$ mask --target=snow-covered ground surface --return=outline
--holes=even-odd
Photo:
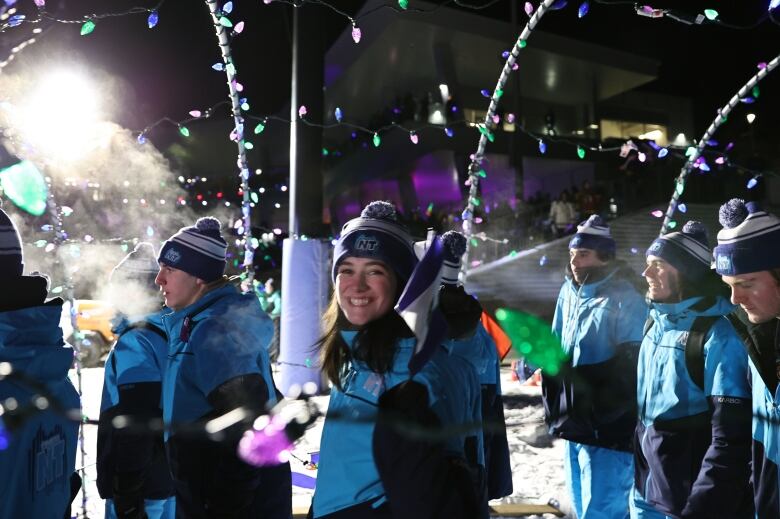
[[[543,410],[541,402],[541,392],[539,388],[522,386],[516,381],[511,381],[509,368],[503,368],[502,380],[507,428],[513,474],[514,491],[512,495],[491,504],[521,502],[537,504],[544,504],[553,499],[567,509],[562,462],[563,456],[563,443],[559,440],[550,440],[543,423]],[[75,500],[72,512],[73,517],[85,517],[82,509],[86,508],[86,517],[93,519],[104,519],[104,502],[99,497],[95,484],[96,425],[85,427],[85,456],[83,461],[80,453],[77,454],[77,468],[85,467],[86,499],[80,493]],[[100,368],[82,370],[83,413],[90,418],[98,419],[104,371]],[[322,427],[321,418],[297,444],[293,453],[298,459],[291,459],[293,471],[310,476],[315,476],[316,472],[308,470],[300,460],[309,460],[309,453],[318,451]],[[312,490],[295,486],[293,490],[293,505],[298,506],[309,506]],[[316,397],[315,401],[324,409],[327,405],[328,397]],[[73,370],[69,373],[76,386],[76,374]]]

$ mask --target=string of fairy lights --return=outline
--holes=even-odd
[[[511,71],[516,69],[514,62],[534,28],[546,11],[565,8],[567,1],[543,1],[537,8],[530,2],[524,2],[524,10],[530,19],[512,51],[506,53],[507,61],[496,88],[490,94],[490,106],[484,122],[476,127],[480,133],[480,143],[471,165],[469,203],[464,213],[464,231],[472,231],[474,209],[480,203],[476,195],[480,179],[485,177],[485,171],[478,166],[484,157],[485,144],[494,140],[494,130],[500,122],[500,116],[495,113],[502,94],[505,81]],[[242,116],[258,122],[253,131],[255,135],[261,133],[269,121],[292,122],[279,116],[255,116],[248,113],[248,102],[238,96],[242,86],[235,79],[235,67],[230,56],[229,44],[219,40],[224,62],[213,67],[228,74],[231,103],[236,124],[234,138],[239,148],[239,160],[242,180],[244,229],[251,232],[248,223],[248,210],[255,203],[246,183],[249,169],[246,165],[246,149],[251,149],[252,143],[243,139]],[[136,7],[123,11],[104,13],[93,13],[70,19],[55,16],[47,11],[45,0],[34,0],[38,10],[37,17],[14,13],[13,8],[3,7],[0,32],[25,24],[32,24],[48,21],[65,24],[81,24],[80,33],[86,36],[96,29],[96,21],[121,16],[145,14],[148,28],[155,28],[160,20],[159,11],[165,2],[161,1],[151,7]],[[383,132],[395,130],[408,132],[411,143],[418,144],[422,131],[431,130],[442,131],[449,137],[454,131],[449,126],[431,125],[410,128],[394,123],[373,129],[343,120],[343,114],[339,108],[333,113],[337,123],[319,125],[309,120],[304,107],[299,111],[300,120],[307,124],[327,129],[342,126],[370,135],[375,147],[380,147]],[[418,8],[403,0],[396,5],[384,4],[355,17],[351,17],[333,5],[319,0],[306,0],[298,1],[276,0],[272,2],[265,0],[265,4],[282,3],[298,7],[308,4],[323,6],[347,18],[353,27],[352,35],[355,43],[359,43],[362,34],[357,21],[379,9],[389,8],[396,11],[423,12],[429,13],[450,4],[473,9],[482,9],[494,4],[499,0],[480,5],[456,1],[444,2],[429,9]],[[518,130],[537,141],[540,153],[546,153],[547,141],[569,144],[575,147],[579,158],[585,158],[586,151],[597,152],[615,152],[616,147],[590,146],[563,138],[539,135],[526,130],[521,125],[514,125]],[[232,2],[226,2],[218,9],[216,2],[207,2],[214,18],[218,36],[233,36],[242,33],[244,22],[233,23],[228,16],[232,10]],[[160,124],[167,123],[174,124],[185,138],[189,136],[188,122],[210,117],[216,108],[229,102],[221,102],[205,112],[193,110],[190,118],[179,121],[166,117],[148,126],[138,134],[138,143],[144,143],[147,133]],[[750,26],[738,26],[720,21],[717,11],[709,9],[693,18],[695,24],[713,23],[731,28],[748,29],[768,19],[776,23],[773,11],[780,1],[773,0],[765,17]],[[685,23],[691,20],[671,11],[654,9],[650,6],[635,7],[638,15],[654,18],[665,17]],[[37,40],[31,38],[14,48],[8,58],[0,64],[0,69],[9,63],[17,53]],[[588,1],[579,4],[578,17],[585,17],[589,11]],[[702,145],[708,139],[703,139],[697,147],[695,161],[690,154],[688,162],[695,164],[701,155]],[[244,260],[246,266],[252,240],[246,239],[247,250]],[[606,5],[625,5],[634,3],[598,1]],[[668,153],[668,148],[660,148],[657,155],[660,159]],[[506,120],[510,122],[513,115],[507,113]]]
[[[148,132],[165,123],[175,125],[183,137],[189,137],[188,123],[210,118],[219,107],[230,105],[234,124],[231,140],[236,142],[238,150],[237,164],[241,181],[242,217],[238,226],[234,227],[243,237],[245,271],[251,275],[252,256],[257,245],[251,234],[251,209],[259,200],[251,191],[249,185],[250,170],[246,153],[254,146],[246,137],[245,124],[248,119],[256,123],[251,133],[259,135],[270,121],[289,124],[293,121],[273,115],[259,116],[250,114],[247,100],[239,95],[243,89],[236,78],[236,68],[230,51],[230,39],[243,31],[244,23],[230,21],[233,2],[225,2],[220,8],[215,0],[206,0],[218,39],[222,62],[214,65],[215,70],[226,73],[230,101],[223,101],[204,111],[192,110],[189,118],[178,120],[165,117],[145,127],[137,136],[138,144],[144,144]],[[568,3],[564,0],[545,0],[535,7],[530,1],[523,4],[529,20],[511,51],[506,53],[506,61],[493,92],[486,92],[491,101],[484,121],[476,127],[480,135],[478,147],[469,166],[469,195],[467,205],[462,214],[464,235],[474,237],[474,212],[479,205],[478,190],[480,180],[487,177],[482,165],[487,144],[495,140],[495,131],[502,119],[496,112],[508,77],[516,68],[515,63],[535,27],[547,11],[561,9]],[[80,24],[80,35],[87,36],[95,30],[99,21],[119,16],[145,15],[147,28],[154,29],[160,21],[159,11],[166,0],[160,1],[152,7],[137,7],[113,13],[93,13],[72,19],[58,17],[46,11],[46,0],[33,0],[38,10],[37,15],[28,17],[14,12],[6,5],[0,12],[0,33],[25,24],[37,24],[45,21],[64,24]],[[709,167],[703,157],[712,135],[736,104],[747,98],[746,93],[778,65],[779,55],[758,72],[722,110],[696,147],[690,147],[663,223],[662,232],[671,225],[674,211],[682,209],[677,200],[682,193],[686,177],[694,167],[703,170]],[[333,113],[335,123],[319,124],[309,120],[305,106],[300,106],[298,114],[302,123],[327,129],[343,127],[367,134],[375,147],[380,147],[383,133],[390,131],[407,131],[411,144],[418,144],[422,134],[428,131],[444,132],[450,138],[454,133],[452,126],[467,125],[465,121],[446,126],[429,124],[411,128],[395,123],[372,129],[346,120],[340,108]],[[401,11],[430,13],[448,4],[475,9],[486,8],[500,0],[494,0],[478,6],[455,0],[442,3],[431,9],[416,8],[407,0],[398,0],[397,5],[385,4],[363,13],[360,17],[352,17],[331,4],[320,0],[264,0],[263,4],[280,3],[300,7],[306,4],[323,6],[347,18],[352,26],[351,37],[357,45],[363,38],[359,20],[377,10],[385,8]],[[780,4],[780,0],[772,0],[766,16],[751,26],[737,26],[721,21],[717,12],[709,8],[702,14],[682,16],[672,11],[655,9],[650,6],[635,6],[636,14],[651,18],[668,18],[676,21],[698,25],[709,23],[736,29],[749,29],[767,20],[777,23],[773,11]],[[578,158],[584,159],[587,152],[612,153],[622,148],[587,145],[561,137],[539,135],[515,124],[516,129],[538,142],[539,153],[547,152],[547,141],[565,144],[575,147]],[[54,240],[42,246],[56,248],[73,242],[63,230],[63,212],[50,195],[48,203],[53,219]],[[38,40],[33,36],[13,48],[7,58],[0,63],[0,71],[13,60],[18,53]],[[674,147],[661,147],[648,142],[657,152],[657,157],[679,156]],[[578,4],[578,17],[582,18],[589,13],[589,1]],[[715,164],[739,167],[728,160],[724,153],[715,158]],[[215,430],[214,426],[197,424],[196,429],[208,432]],[[72,284],[59,288],[72,298]],[[84,437],[82,428],[80,443],[84,467]],[[73,418],[83,423],[93,423],[79,414]],[[38,398],[34,403],[37,410],[46,409]],[[628,3],[599,1],[600,5],[616,5]],[[245,452],[249,456],[261,450],[260,446]],[[86,493],[82,497],[82,509],[86,511]],[[475,233],[480,239],[491,240],[483,233]],[[507,114],[504,119],[512,123],[513,114]],[[70,312],[75,327],[75,308]],[[56,408],[56,398],[47,400]],[[41,30],[36,27],[33,32],[39,37]],[[754,179],[763,173],[752,171]],[[635,148],[640,161],[643,153]],[[468,266],[467,256],[462,265]]]
[[[759,94],[758,83],[768,75],[780,62],[780,54],[768,63],[762,63],[757,73],[750,78],[729,100],[724,107],[718,110],[717,115],[695,147],[690,147],[686,153],[687,159],[676,181],[674,190],[661,227],[660,234],[665,234],[674,215],[679,198],[684,191],[687,177],[693,168],[698,168],[705,171],[710,168],[702,155],[703,150],[711,141],[714,134],[720,126],[728,120],[728,116],[735,106],[745,102],[752,103]]]
[[[232,12],[232,3],[228,2],[220,9],[215,0],[206,0],[216,33],[221,54],[228,85],[234,126],[230,136],[236,143],[238,150],[237,166],[239,170],[242,199],[242,237],[244,244],[244,276],[251,282],[254,274],[253,265],[254,250],[252,237],[251,214],[251,199],[249,181],[250,175],[248,162],[246,154],[246,144],[244,138],[244,118],[242,114],[246,101],[239,98],[239,92],[244,89],[238,82],[228,35],[229,29],[232,33],[239,34],[243,29],[243,22],[239,22],[240,26],[233,24],[227,16]]]
[[[470,183],[467,203],[463,213],[462,229],[469,245],[473,231],[474,210],[481,204],[478,194],[479,180],[487,175],[481,165],[483,161],[487,143],[495,141],[494,130],[496,126],[494,118],[507,81],[512,71],[521,50],[526,47],[528,39],[536,26],[555,0],[544,0],[530,16],[529,20],[524,27],[512,49],[506,56],[506,61],[501,71],[495,88],[490,96],[490,103],[483,123],[478,126],[480,133],[477,150],[472,156],[471,164],[469,166],[469,179]],[[461,266],[461,275],[464,281],[468,268],[469,247],[467,247]],[[578,155],[584,159],[584,150],[578,146]],[[542,147],[540,140],[540,151],[544,151]]]

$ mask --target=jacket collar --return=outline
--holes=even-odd
[[[608,281],[613,278],[619,269],[619,267],[615,267],[606,274],[605,276],[598,280],[591,283],[587,282],[579,286],[574,280],[573,277],[566,277],[572,289],[582,297],[591,297],[595,296],[600,288]]]
[[[188,342],[190,332],[194,324],[212,314],[214,310],[212,307],[222,299],[234,295],[238,295],[236,288],[229,284],[225,284],[206,293],[198,300],[190,305],[177,311],[163,315],[162,320],[169,338],[173,339],[177,337],[183,342]]]

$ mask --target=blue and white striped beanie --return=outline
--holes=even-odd
[[[154,281],[159,270],[157,259],[157,255],[152,244],[145,242],[140,242],[134,248],[134,250],[124,257],[114,268],[111,273],[109,280],[111,282],[120,284],[128,281],[132,282],[139,283],[144,287],[148,287],[157,291],[158,287],[155,285]]]
[[[215,281],[223,275],[226,265],[226,254],[227,244],[220,234],[220,221],[213,217],[204,217],[197,220],[194,226],[182,228],[162,245],[158,258],[158,262],[183,271],[207,282]]]
[[[745,202],[740,199],[735,198],[720,206],[719,219],[724,228],[717,235],[718,244],[714,250],[715,267],[718,274],[732,276],[773,269],[780,267],[780,219],[762,210],[756,202]]]
[[[661,258],[670,264],[676,269],[687,279],[693,281],[699,281],[710,269],[711,255],[709,247],[709,242],[706,229],[702,223],[697,221],[688,221],[683,227],[681,231],[669,233],[658,238],[653,242],[646,252],[646,256],[655,256]]]
[[[5,279],[22,276],[24,266],[21,239],[17,229],[12,221],[4,211],[0,208],[0,279]]]
[[[569,249],[589,249],[606,253],[614,256],[616,248],[615,241],[611,236],[608,224],[598,215],[591,215],[588,219],[577,226],[577,232],[569,242]]]
[[[448,231],[442,235],[442,240],[444,247],[444,259],[442,271],[442,284],[447,285],[457,285],[459,273],[461,265],[461,259],[466,250],[467,245],[467,241],[464,235],[457,231]]]
[[[352,219],[343,226],[341,235],[335,246],[332,273],[332,279],[335,284],[338,266],[346,257],[374,258],[382,261],[392,268],[403,282],[408,280],[418,261],[414,251],[414,242],[407,228],[398,221],[395,208],[390,202],[376,201],[367,205],[363,210],[360,217]]]

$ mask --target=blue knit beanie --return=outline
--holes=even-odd
[[[144,287],[148,287],[156,292],[159,288],[155,285],[154,281],[159,270],[156,253],[153,246],[149,243],[145,242],[140,242],[135,246],[134,250],[122,259],[114,268],[111,273],[109,280],[110,282],[120,284],[128,280],[140,284]]]
[[[589,249],[602,252],[614,256],[616,247],[614,239],[610,236],[610,230],[608,224],[598,215],[591,215],[588,219],[577,226],[577,232],[569,242],[569,249]]]
[[[5,279],[18,277],[22,276],[24,266],[21,239],[17,229],[12,221],[4,211],[0,208],[0,279]]]
[[[158,262],[176,269],[181,270],[207,282],[215,281],[223,275],[226,265],[226,254],[227,244],[220,234],[220,221],[213,217],[205,217],[197,220],[194,226],[182,228],[162,245],[158,258]]]
[[[687,279],[693,281],[699,281],[710,269],[711,256],[706,229],[702,223],[697,221],[688,221],[680,232],[672,232],[657,238],[646,251],[646,257],[651,255],[661,258],[670,264],[676,269]]]
[[[363,210],[360,217],[352,219],[343,226],[341,235],[335,246],[332,273],[332,279],[335,284],[338,266],[346,257],[374,258],[385,263],[396,272],[401,281],[405,282],[410,276],[418,260],[414,251],[414,242],[408,230],[398,221],[394,205],[387,202],[375,201],[367,205]]]
[[[735,198],[720,206],[719,219],[724,228],[717,235],[718,244],[714,250],[716,270],[718,274],[732,276],[773,269],[780,267],[780,219],[762,210],[757,202],[745,202],[740,199]]]

